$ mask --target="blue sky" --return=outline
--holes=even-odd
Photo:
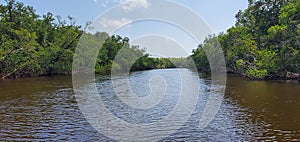
[[[18,0],[28,5],[33,6],[40,15],[50,12],[55,15],[59,15],[65,19],[69,15],[75,18],[78,24],[83,25],[88,21],[92,21],[96,19],[96,17],[107,11],[111,8],[131,0]],[[173,0],[176,2],[192,10],[204,20],[209,26],[212,32],[217,34],[224,31],[235,24],[235,14],[240,10],[244,10],[247,6],[247,0],[180,0]],[[188,47],[187,52],[189,53],[199,44],[191,39],[182,32],[169,25],[159,24],[151,22],[145,22],[142,24],[133,24],[129,26],[126,26],[122,29],[116,32],[116,34],[120,34],[122,36],[127,36],[131,39],[137,39],[144,35],[158,35],[161,37],[170,38],[170,41],[177,41],[177,44],[186,47]],[[140,6],[144,6],[141,8],[147,8],[147,6],[151,4],[151,0],[138,0]],[[144,44],[137,41],[145,41],[145,37],[143,40],[138,40],[132,42],[135,44]],[[184,55],[179,55],[174,52],[174,55],[167,55],[170,56],[186,56]],[[151,45],[140,45],[144,48],[149,49],[146,47]],[[125,16],[121,21],[126,22],[127,20]],[[120,24],[120,21],[112,21],[116,24]],[[155,31],[152,30],[151,26],[154,26]],[[4,0],[0,0],[1,3],[4,3]],[[149,38],[153,40],[158,38]],[[171,45],[163,45],[166,46],[172,46]],[[157,46],[157,44],[152,46]]]

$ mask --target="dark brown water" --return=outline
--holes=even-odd
[[[205,129],[197,130],[199,116],[201,115],[201,109],[206,101],[199,100],[196,111],[190,118],[183,128],[179,129],[178,132],[164,139],[166,140],[187,141],[253,141],[255,140],[300,141],[300,83],[296,82],[272,81],[252,81],[242,78],[229,75],[226,94],[222,105],[215,119]],[[84,118],[79,109],[74,96],[72,88],[72,81],[70,77],[46,77],[44,78],[24,79],[0,81],[0,141],[39,140],[47,141],[52,140],[57,141],[61,140],[74,141],[112,141],[107,137],[98,133]],[[97,86],[102,88],[102,94],[107,104],[113,105],[118,102],[115,97],[111,97],[112,90],[111,81],[105,77],[97,77]],[[158,74],[169,74],[168,78],[172,79],[169,73],[175,70],[151,70],[141,72],[131,73],[130,78],[133,83]],[[159,116],[167,114],[172,108],[176,102],[176,98],[175,101],[169,101],[170,105],[161,105],[155,109],[148,112],[153,115],[153,119],[143,120],[144,123],[157,119],[161,119]],[[135,122],[141,120],[134,117],[128,117],[121,115],[128,113],[126,109],[120,109],[120,106],[110,107],[112,113],[130,121]],[[209,91],[210,79],[199,78],[199,81],[204,91]],[[136,83],[135,88],[133,85],[133,90],[137,92],[143,88],[143,84]],[[208,95],[204,93],[200,98],[205,99]],[[190,73],[196,75],[191,70]],[[149,131],[149,136],[153,133]],[[172,90],[178,90],[178,87]]]
[[[247,120],[246,122],[251,124],[258,125],[259,131],[248,132],[252,133],[252,137],[263,140],[277,140],[300,141],[300,83],[296,81],[250,81],[246,79],[238,77],[230,76],[229,75],[226,94],[226,99],[225,103],[231,104],[239,110],[243,115],[247,115],[243,121]]]

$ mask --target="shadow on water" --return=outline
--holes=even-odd
[[[259,139],[278,140],[300,140],[300,86],[299,82],[291,81],[256,81],[250,80],[232,75],[229,75],[228,79],[225,103],[228,104],[233,104],[241,109],[244,114],[248,115],[249,119],[248,123],[252,123],[258,126],[260,130],[251,135]]]

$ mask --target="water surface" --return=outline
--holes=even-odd
[[[163,140],[188,141],[251,141],[255,140],[300,141],[300,83],[296,82],[276,81],[253,81],[243,78],[229,75],[224,100],[217,116],[206,128],[200,130],[197,128],[200,117],[211,89],[210,79],[199,77],[200,88],[198,104],[193,114],[178,131]],[[72,81],[70,77],[44,77],[42,78],[32,78],[0,81],[0,141],[6,140],[10,141],[27,140],[41,140],[45,141],[49,140],[88,141],[111,141],[111,139],[99,133],[85,120],[78,107],[72,88]],[[138,109],[131,107],[120,101],[120,98],[116,97],[109,76],[100,76],[96,77],[99,94],[112,113],[116,116],[130,123],[140,124],[145,123],[151,123],[162,119],[172,111],[178,102],[176,95],[180,91],[176,69],[169,69],[165,70],[151,70],[131,73],[129,79],[133,92],[142,97],[151,94],[151,87],[162,88],[166,87],[167,89],[158,89],[156,93],[167,92],[168,96],[164,97],[160,102],[152,108],[145,110]],[[166,86],[156,85],[149,87],[149,80],[155,81],[160,76],[167,76]],[[193,77],[198,76],[198,74],[186,69],[182,69]],[[147,137],[155,137],[156,132],[148,131]],[[124,79],[122,76],[114,79],[121,84]],[[125,95],[128,90],[120,88]],[[158,126],[157,131],[162,130]],[[181,121],[179,117],[177,121]]]

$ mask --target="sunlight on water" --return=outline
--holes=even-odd
[[[198,123],[212,87],[210,79],[202,77],[198,79],[200,86],[199,99],[195,110],[192,115],[177,132],[162,140],[163,141],[171,140],[182,141],[229,141],[282,140],[295,141],[300,139],[300,115],[299,111],[300,105],[300,84],[296,82],[268,81],[250,81],[243,78],[233,76],[229,76],[227,85],[225,98],[217,116],[207,128],[199,130]],[[84,118],[79,109],[72,90],[71,78],[64,77],[25,79],[0,81],[0,125],[0,141],[6,140],[10,141],[29,140],[27,141],[37,140],[46,141],[50,140],[57,141],[61,140],[74,141],[112,141],[107,137],[98,133]],[[165,118],[174,108],[178,102],[178,86],[181,84],[176,84],[177,74],[176,70],[153,70],[130,73],[129,82],[135,95],[141,98],[149,97],[153,88],[158,88],[155,93],[167,94],[163,97],[153,98],[161,101],[153,107],[145,109],[133,108],[120,100],[124,99],[116,95],[112,86],[112,81],[105,76],[97,77],[97,86],[99,94],[110,112],[119,118],[129,123],[142,124],[152,123]],[[159,127],[153,126],[145,135],[150,138],[157,137],[159,133],[163,134],[166,131],[172,131],[177,128],[175,123],[171,128],[167,123]],[[194,77],[199,75],[191,71],[185,70],[189,74]],[[121,87],[123,79],[121,75],[117,80]],[[122,88],[119,90],[126,94],[129,90]],[[179,116],[173,120],[178,120],[178,125],[182,120]],[[152,79],[152,84],[144,83]],[[164,83],[166,87],[162,84],[158,85],[154,82]],[[166,76],[163,80],[160,76]],[[128,96],[127,101],[131,101]]]

